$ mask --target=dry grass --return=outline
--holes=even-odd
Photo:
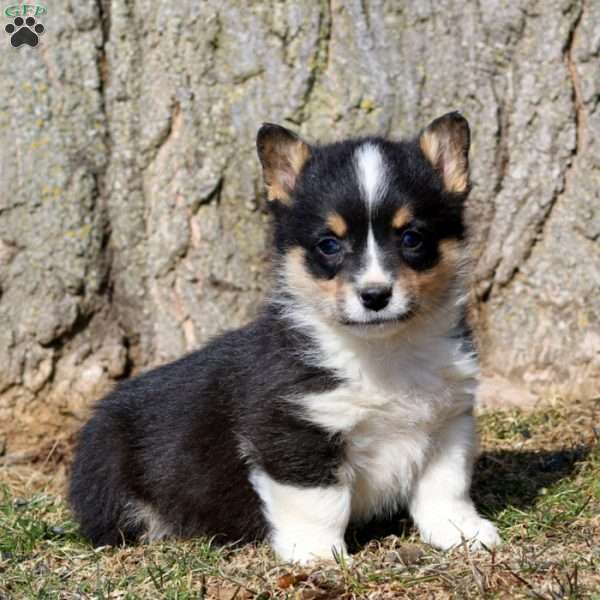
[[[303,569],[276,563],[265,545],[249,546],[239,549],[212,547],[209,541],[173,542],[129,548],[94,550],[80,539],[59,491],[64,483],[68,452],[61,441],[47,444],[36,452],[10,458],[0,470],[0,598],[288,598],[299,599],[352,598],[570,598],[600,598],[600,452],[596,425],[600,407],[598,400],[564,406],[559,403],[533,412],[499,412],[481,416],[483,454],[478,464],[474,491],[481,510],[498,523],[506,543],[496,552],[470,553],[465,546],[444,554],[419,543],[406,519],[399,517],[394,523],[380,524],[351,534],[358,549],[351,565],[330,563]]]

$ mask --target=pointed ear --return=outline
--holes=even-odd
[[[420,147],[427,159],[440,174],[447,192],[459,194],[466,193],[469,189],[469,170],[468,157],[470,142],[470,132],[467,120],[459,112],[452,112],[439,117],[423,130],[419,138]]]
[[[297,178],[311,154],[310,147],[293,132],[281,126],[265,122],[257,133],[257,151],[263,170],[263,176],[269,201],[277,200],[284,203],[289,202],[296,183]]]

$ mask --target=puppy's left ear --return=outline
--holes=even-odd
[[[469,167],[468,156],[470,144],[470,129],[467,121],[459,112],[450,112],[436,119],[421,132],[419,139],[420,147],[426,158],[438,172],[442,178],[445,190],[450,193],[463,194],[469,190]]]
[[[257,133],[257,149],[263,170],[263,176],[269,201],[279,201],[285,203],[289,202],[298,177],[301,171],[311,154],[311,149],[301,138],[291,131],[281,126],[265,122]]]

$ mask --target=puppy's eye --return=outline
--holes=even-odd
[[[400,239],[400,243],[403,248],[409,250],[417,250],[422,246],[423,242],[423,236],[418,232],[414,230],[405,230]]]
[[[340,243],[337,239],[331,237],[325,238],[316,245],[320,252],[327,256],[333,256],[339,253],[343,249]]]

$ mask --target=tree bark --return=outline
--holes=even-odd
[[[111,381],[176,357],[200,345],[210,336],[250,319],[268,284],[267,224],[254,148],[255,132],[263,120],[285,123],[311,140],[326,141],[370,133],[399,137],[411,134],[443,112],[459,108],[471,122],[473,137],[471,157],[474,186],[468,209],[475,265],[473,289],[484,371],[525,399],[529,394],[576,397],[600,391],[600,3],[588,0],[442,1],[327,0],[301,3],[294,0],[266,2],[133,0],[82,2],[56,0],[42,20],[46,30],[38,47],[12,48],[6,34],[0,62],[0,421],[17,418],[32,431],[41,423],[62,424],[61,413],[81,413]]]

